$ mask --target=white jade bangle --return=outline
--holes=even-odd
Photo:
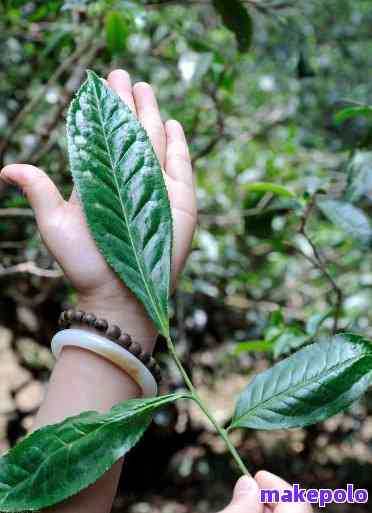
[[[51,344],[52,352],[57,359],[64,346],[72,346],[86,349],[100,355],[113,363],[125,371],[138,385],[141,389],[144,397],[153,397],[157,395],[157,384],[152,374],[142,362],[131,353],[119,345],[99,335],[92,332],[80,329],[65,329],[56,333],[53,338]]]

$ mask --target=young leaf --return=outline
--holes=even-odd
[[[34,511],[54,505],[77,493],[96,481],[100,477],[120,458],[128,452],[138,441],[148,426],[155,411],[166,404],[183,397],[180,393],[149,399],[129,400],[117,405],[106,415],[91,411],[69,418],[58,424],[47,426],[36,431],[24,439],[0,459],[0,512]]]
[[[234,33],[237,41],[239,52],[245,52],[251,48],[253,33],[253,20],[246,8],[240,0],[229,0],[229,3],[224,0],[213,0],[213,4],[216,10],[220,15],[225,26]]]
[[[126,43],[128,35],[128,25],[129,21],[122,12],[118,11],[109,11],[105,17],[105,24],[106,40],[108,48],[112,54],[119,53],[124,51],[126,47]]]
[[[279,308],[271,313],[269,322],[271,326],[283,326],[284,324],[284,317],[282,312]]]
[[[289,198],[296,198],[295,194],[291,191],[285,187],[274,183],[266,182],[257,182],[255,183],[249,183],[244,185],[244,189],[245,189],[251,192],[260,192],[265,193],[269,192],[276,195]]]
[[[70,107],[67,120],[68,143],[71,171],[91,233],[104,257],[118,275],[144,305],[150,317],[163,335],[167,336],[169,331],[168,306],[172,236],[172,219],[168,196],[161,169],[146,133],[132,112],[108,86],[93,72],[89,71],[87,80],[82,86]]]
[[[351,204],[351,203],[339,200],[323,200],[318,202],[318,206],[322,212],[331,222],[337,226],[353,239],[365,246],[369,246],[372,241],[372,230],[369,219],[361,209]]]
[[[348,107],[343,109],[336,113],[334,119],[337,124],[341,124],[347,120],[356,117],[367,117],[372,118],[372,107],[367,105],[363,106],[358,106]]]
[[[277,337],[275,339],[273,351],[274,358],[279,358],[280,356],[288,354],[294,350],[299,348],[310,341],[310,337],[303,332],[299,327],[293,326],[284,329],[282,333]]]
[[[307,346],[269,369],[257,375],[243,391],[238,400],[230,428],[250,428],[268,430],[302,427],[322,421],[344,409],[364,393],[372,381],[372,343],[356,335],[345,333],[336,336],[329,340]]]
[[[244,352],[269,352],[272,350],[273,344],[271,341],[261,340],[255,341],[247,341],[238,343],[234,348],[234,354],[238,355]]]
[[[318,332],[323,323],[330,317],[331,317],[333,313],[333,309],[331,308],[326,311],[327,312],[322,313],[318,313],[311,316],[308,320],[306,324],[306,332],[310,337],[314,337]]]

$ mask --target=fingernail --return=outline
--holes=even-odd
[[[149,90],[151,89],[152,91],[152,87],[149,83],[142,81],[141,82],[137,82],[133,87],[133,89],[141,89],[141,88]]]
[[[238,496],[250,494],[256,492],[257,488],[257,484],[253,478],[247,476],[244,476],[240,477],[235,486],[234,491],[234,496]]]
[[[264,471],[260,471],[265,474],[266,474],[266,478],[273,480],[281,479],[280,477],[273,473],[266,470],[262,470]]]
[[[167,126],[170,126],[171,128],[182,129],[182,127],[180,123],[176,120],[172,119],[166,121]]]

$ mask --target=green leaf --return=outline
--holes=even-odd
[[[334,224],[355,240],[365,246],[369,246],[372,241],[372,229],[368,218],[364,212],[359,208],[346,201],[328,199],[330,200],[323,200],[318,202],[318,205],[323,214]]]
[[[128,26],[129,21],[123,13],[119,11],[111,11],[106,14],[105,20],[105,29],[107,46],[111,53],[114,54],[120,53],[124,51],[126,47],[127,39],[129,33]]]
[[[253,192],[266,193],[268,192],[280,196],[290,198],[296,198],[296,195],[291,191],[285,187],[274,183],[264,182],[256,182],[254,183],[250,183],[243,186],[246,191]]]
[[[85,412],[77,416],[68,418],[61,423],[44,427],[36,431],[24,439],[0,459],[0,511],[5,512],[34,511],[54,505],[77,493],[96,481],[120,458],[128,452],[139,440],[151,421],[152,415],[159,408],[184,396],[179,393],[150,399],[139,399],[126,401],[113,407],[109,413]]]
[[[274,358],[277,358],[283,355],[289,354],[291,352],[301,347],[305,344],[309,342],[309,336],[303,332],[300,328],[295,326],[286,328],[279,336],[275,338],[274,346],[273,350]]]
[[[336,113],[334,118],[336,123],[340,124],[352,118],[359,117],[365,117],[372,118],[372,107],[367,105],[363,106],[348,107]]]
[[[99,249],[113,269],[144,305],[150,317],[163,335],[167,338],[169,331],[168,306],[172,236],[172,217],[166,188],[159,163],[146,133],[132,112],[120,99],[97,75],[90,71],[87,80],[80,89],[69,110],[67,124],[70,165],[74,180],[90,230]]]
[[[239,52],[247,52],[251,47],[253,35],[253,20],[249,13],[240,0],[229,0],[229,3],[224,0],[213,0],[213,4],[216,10],[220,15],[225,26],[235,35],[237,41]]]
[[[280,309],[276,309],[278,310],[273,311],[270,316],[270,320],[269,322],[271,326],[282,326],[284,323],[284,317],[282,312]]]
[[[307,346],[263,372],[257,375],[243,391],[238,400],[230,429],[243,427],[257,429],[270,430],[302,427],[322,421],[344,409],[357,399],[366,391],[372,380],[372,345],[370,341],[356,335],[346,333],[335,336],[331,339]]]
[[[368,197],[372,200],[372,151],[356,151],[353,156],[348,165],[347,187],[345,197],[348,201],[353,202],[359,201],[362,197]]]
[[[324,322],[327,319],[332,316],[333,312],[332,308],[323,313],[318,313],[311,316],[308,320],[306,324],[306,332],[309,336],[314,337],[318,332],[321,326]]]
[[[234,354],[240,354],[244,352],[269,352],[272,350],[273,344],[271,341],[261,340],[255,341],[246,341],[238,343],[234,348]]]

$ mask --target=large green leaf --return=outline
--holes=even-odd
[[[0,459],[0,511],[5,512],[34,511],[54,505],[75,494],[93,483],[136,444],[150,423],[153,413],[159,408],[182,397],[181,393],[149,399],[130,400],[117,405],[107,414],[99,414],[95,412],[85,412],[77,416],[69,418],[58,424],[47,426],[36,431],[23,440]]]
[[[218,13],[220,14],[223,22],[226,27],[235,34],[238,46],[240,52],[245,52],[249,50],[252,44],[253,30],[253,21],[251,16],[248,11],[240,0],[229,0],[227,3],[226,0],[213,0],[213,4]]]
[[[318,202],[318,206],[323,213],[331,222],[337,226],[352,238],[364,246],[369,246],[372,241],[372,230],[370,222],[365,213],[359,208],[346,201],[328,199],[330,200],[323,200]]]
[[[257,375],[243,391],[238,400],[230,428],[249,428],[269,430],[300,427],[320,422],[345,408],[362,395],[371,383],[372,377],[372,343],[362,337],[345,333],[330,340],[310,345],[304,348],[265,371]]]
[[[120,99],[97,75],[90,71],[87,80],[80,89],[69,110],[67,122],[68,142],[71,169],[90,230],[97,244],[107,261],[122,280],[143,303],[150,317],[163,335],[167,336],[169,331],[168,306],[172,236],[172,219],[168,196],[161,169],[146,132],[131,111]]]

